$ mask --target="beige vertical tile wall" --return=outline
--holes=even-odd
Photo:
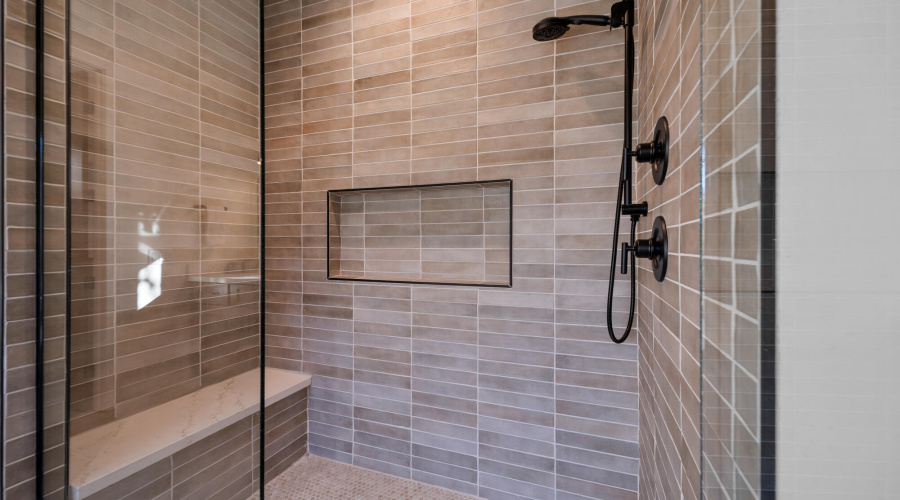
[[[301,223],[302,219],[302,171],[300,167],[302,123],[301,78],[301,1],[266,1],[264,16],[265,105],[266,209],[266,364],[273,367],[301,371],[302,263]]]
[[[763,130],[771,125],[763,121],[763,104],[769,97],[764,95],[763,75],[772,65],[764,59],[764,37],[774,40],[774,33],[764,33],[767,8],[771,12],[773,1],[735,3],[716,1],[704,4],[703,13],[703,110],[703,130],[706,155],[705,175],[706,193],[703,202],[703,416],[704,495],[709,498],[759,498],[761,494],[761,445],[763,426],[760,403],[762,370],[761,246],[766,238],[761,233],[761,189],[765,188],[761,177],[765,163],[771,164],[772,158],[764,158]]]
[[[638,484],[638,351],[636,341],[614,346],[606,336],[605,304],[614,199],[621,152],[623,57],[622,33],[578,27],[557,43],[534,43],[530,29],[542,16],[608,12],[611,1],[585,3],[545,0],[285,1],[266,3],[267,151],[270,274],[267,286],[267,364],[282,367],[301,367],[315,376],[310,395],[310,451],[323,456],[488,498],[582,499],[587,498],[637,499]],[[514,286],[511,290],[335,282],[326,280],[326,190],[497,179],[514,178]],[[626,287],[617,289],[616,323],[624,323]]]
[[[44,492],[46,498],[61,498],[65,487],[64,477],[65,273],[65,138],[65,57],[64,2],[47,0],[44,8],[45,128],[45,199],[44,262],[45,268],[44,369],[45,383],[43,400],[36,402],[35,377],[35,211],[35,4],[24,0],[11,0],[3,3],[4,146],[3,173],[4,309],[3,338],[5,366],[3,396],[4,498],[35,498],[36,408],[42,406],[44,418]]]
[[[636,167],[636,199],[647,199],[651,213],[639,223],[639,237],[647,238],[655,217],[662,214],[666,218],[669,235],[669,264],[665,282],[657,283],[646,260],[640,263],[638,312],[640,357],[640,494],[645,499],[695,499],[700,497],[700,164],[700,2],[688,0],[672,0],[665,2],[643,2],[639,17],[641,26],[638,141],[649,141],[658,117],[665,115],[669,121],[671,140],[668,176],[663,186],[656,186],[646,165]]]
[[[72,105],[72,317],[71,430],[74,434],[172,399],[258,366],[259,298],[259,43],[257,3],[247,0],[207,0],[143,2],[73,0],[71,7]],[[151,264],[162,258],[162,288],[160,296],[139,308],[137,293]]]

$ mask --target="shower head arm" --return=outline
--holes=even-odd
[[[611,26],[612,20],[610,16],[602,15],[580,15],[578,16],[573,16],[564,18],[569,24],[576,25],[606,26]]]
[[[634,26],[634,0],[623,0],[612,5],[610,9],[610,27],[615,28],[626,26]]]

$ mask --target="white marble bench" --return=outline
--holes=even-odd
[[[74,436],[70,439],[70,491],[72,500],[83,499],[223,429],[259,411],[259,369],[255,369],[174,400]],[[310,375],[282,370],[266,368],[266,407],[310,386]]]

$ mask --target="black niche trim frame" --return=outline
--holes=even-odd
[[[514,195],[513,179],[491,179],[486,180],[395,186],[340,189],[327,191],[325,200],[326,208],[326,276],[328,280],[335,281],[423,285],[438,285],[495,288],[513,288]],[[378,191],[422,189],[476,185],[506,182],[509,186],[509,266],[508,271],[509,277],[508,284],[468,282],[455,282],[412,280],[368,278],[342,277],[332,277],[331,272],[331,230],[332,218],[331,203],[332,195]]]

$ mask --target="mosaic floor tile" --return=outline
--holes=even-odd
[[[307,454],[266,486],[266,500],[474,500],[474,497],[444,489]],[[259,495],[255,494],[248,500],[258,500]]]

